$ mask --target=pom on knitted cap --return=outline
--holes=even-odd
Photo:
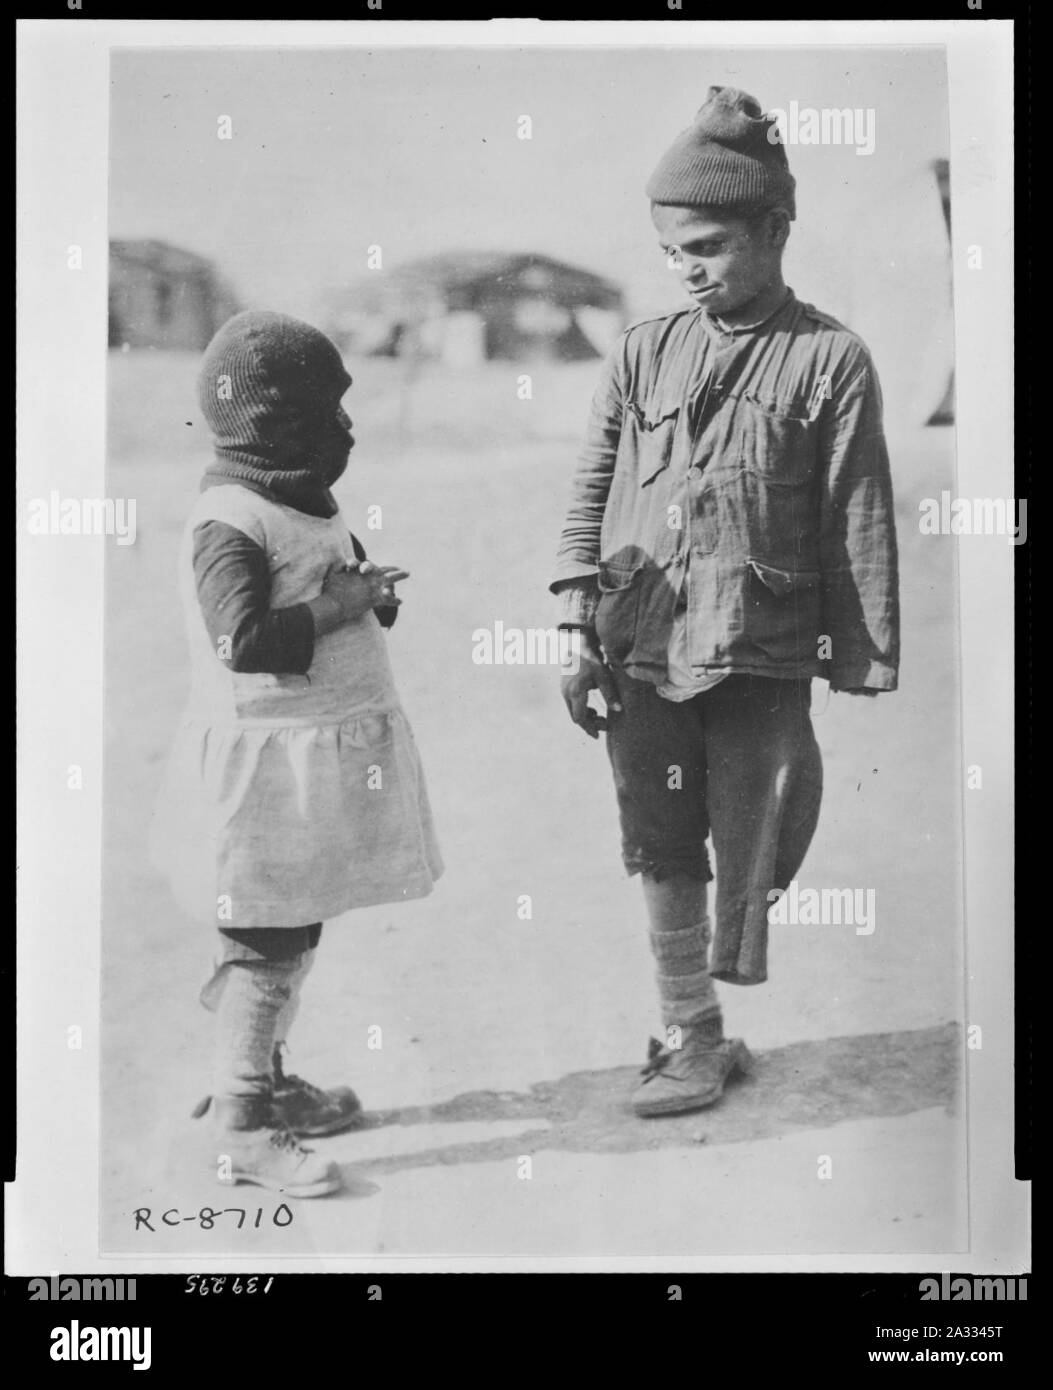
[[[796,217],[795,187],[775,117],[765,115],[756,99],[738,89],[712,86],[692,125],[680,133],[660,161],[647,184],[646,193],[652,202],[669,205],[723,207],[749,212],[779,203],[788,209],[791,219]]]

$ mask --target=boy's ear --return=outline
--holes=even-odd
[[[790,217],[787,208],[777,207],[767,213],[767,231],[773,245],[780,247],[786,244],[790,231]]]

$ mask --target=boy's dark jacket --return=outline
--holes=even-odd
[[[601,596],[595,624],[606,654],[638,678],[663,682],[674,614],[687,572],[688,650],[696,673],[718,670],[798,678],[825,676],[835,689],[896,689],[899,655],[898,575],[892,492],[877,378],[865,344],[835,320],[790,294],[785,304],[760,328],[724,332],[699,309],[691,308],[628,328],[608,357],[592,408],[551,586],[597,577]]]

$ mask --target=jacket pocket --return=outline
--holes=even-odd
[[[787,570],[750,558],[746,562],[744,606],[744,634],[749,643],[778,663],[807,665],[818,660],[820,573],[816,570]]]
[[[595,617],[596,633],[608,659],[623,660],[632,647],[635,635],[641,587],[639,577],[642,566],[611,563],[600,563],[598,577],[600,598]]]
[[[641,487],[647,486],[660,473],[670,465],[672,455],[676,425],[680,412],[679,405],[667,412],[648,414],[637,402],[627,401],[626,408],[633,449],[636,457],[638,481]]]
[[[814,474],[817,459],[818,425],[804,404],[746,391],[739,400],[738,440],[741,460],[745,468],[772,487],[793,487],[809,482]]]

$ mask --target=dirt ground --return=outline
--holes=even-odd
[[[901,691],[869,702],[813,692],[827,787],[819,830],[800,876],[802,886],[875,888],[878,925],[869,937],[843,926],[775,928],[767,985],[723,991],[728,1029],[751,1045],[758,1067],[711,1111],[662,1121],[636,1120],[627,1101],[657,1019],[639,886],[621,873],[614,799],[604,752],[569,724],[553,668],[473,665],[475,628],[549,626],[556,620],[545,589],[595,367],[538,368],[531,402],[516,399],[516,368],[428,374],[411,383],[393,362],[354,362],[349,406],[359,443],[338,492],[347,518],[375,558],[413,571],[389,649],[423,756],[448,872],[428,900],[350,914],[327,925],[292,1044],[290,1067],[321,1084],[352,1083],[371,1112],[365,1128],[323,1142],[345,1172],[344,1193],[294,1207],[292,1224],[274,1225],[275,1197],[259,1188],[219,1188],[207,1134],[188,1114],[207,1086],[211,1019],[196,1002],[213,946],[208,931],[186,922],[146,860],[148,818],[186,690],[186,660],[175,578],[175,547],[208,450],[193,397],[193,355],[112,354],[109,495],[137,499],[137,543],[108,552],[104,909],[102,1250],[107,1253],[559,1256],[937,1252],[965,1247],[964,1137],[957,1083],[962,990],[959,736],[952,539],[918,536],[917,499],[953,485],[953,431],[890,432],[899,503],[905,627]],[[366,530],[365,507],[382,506],[383,530]],[[520,895],[531,895],[532,919],[516,916]],[[371,1025],[383,1028],[381,1050],[366,1046]],[[201,1208],[232,1209],[210,1226]]]

